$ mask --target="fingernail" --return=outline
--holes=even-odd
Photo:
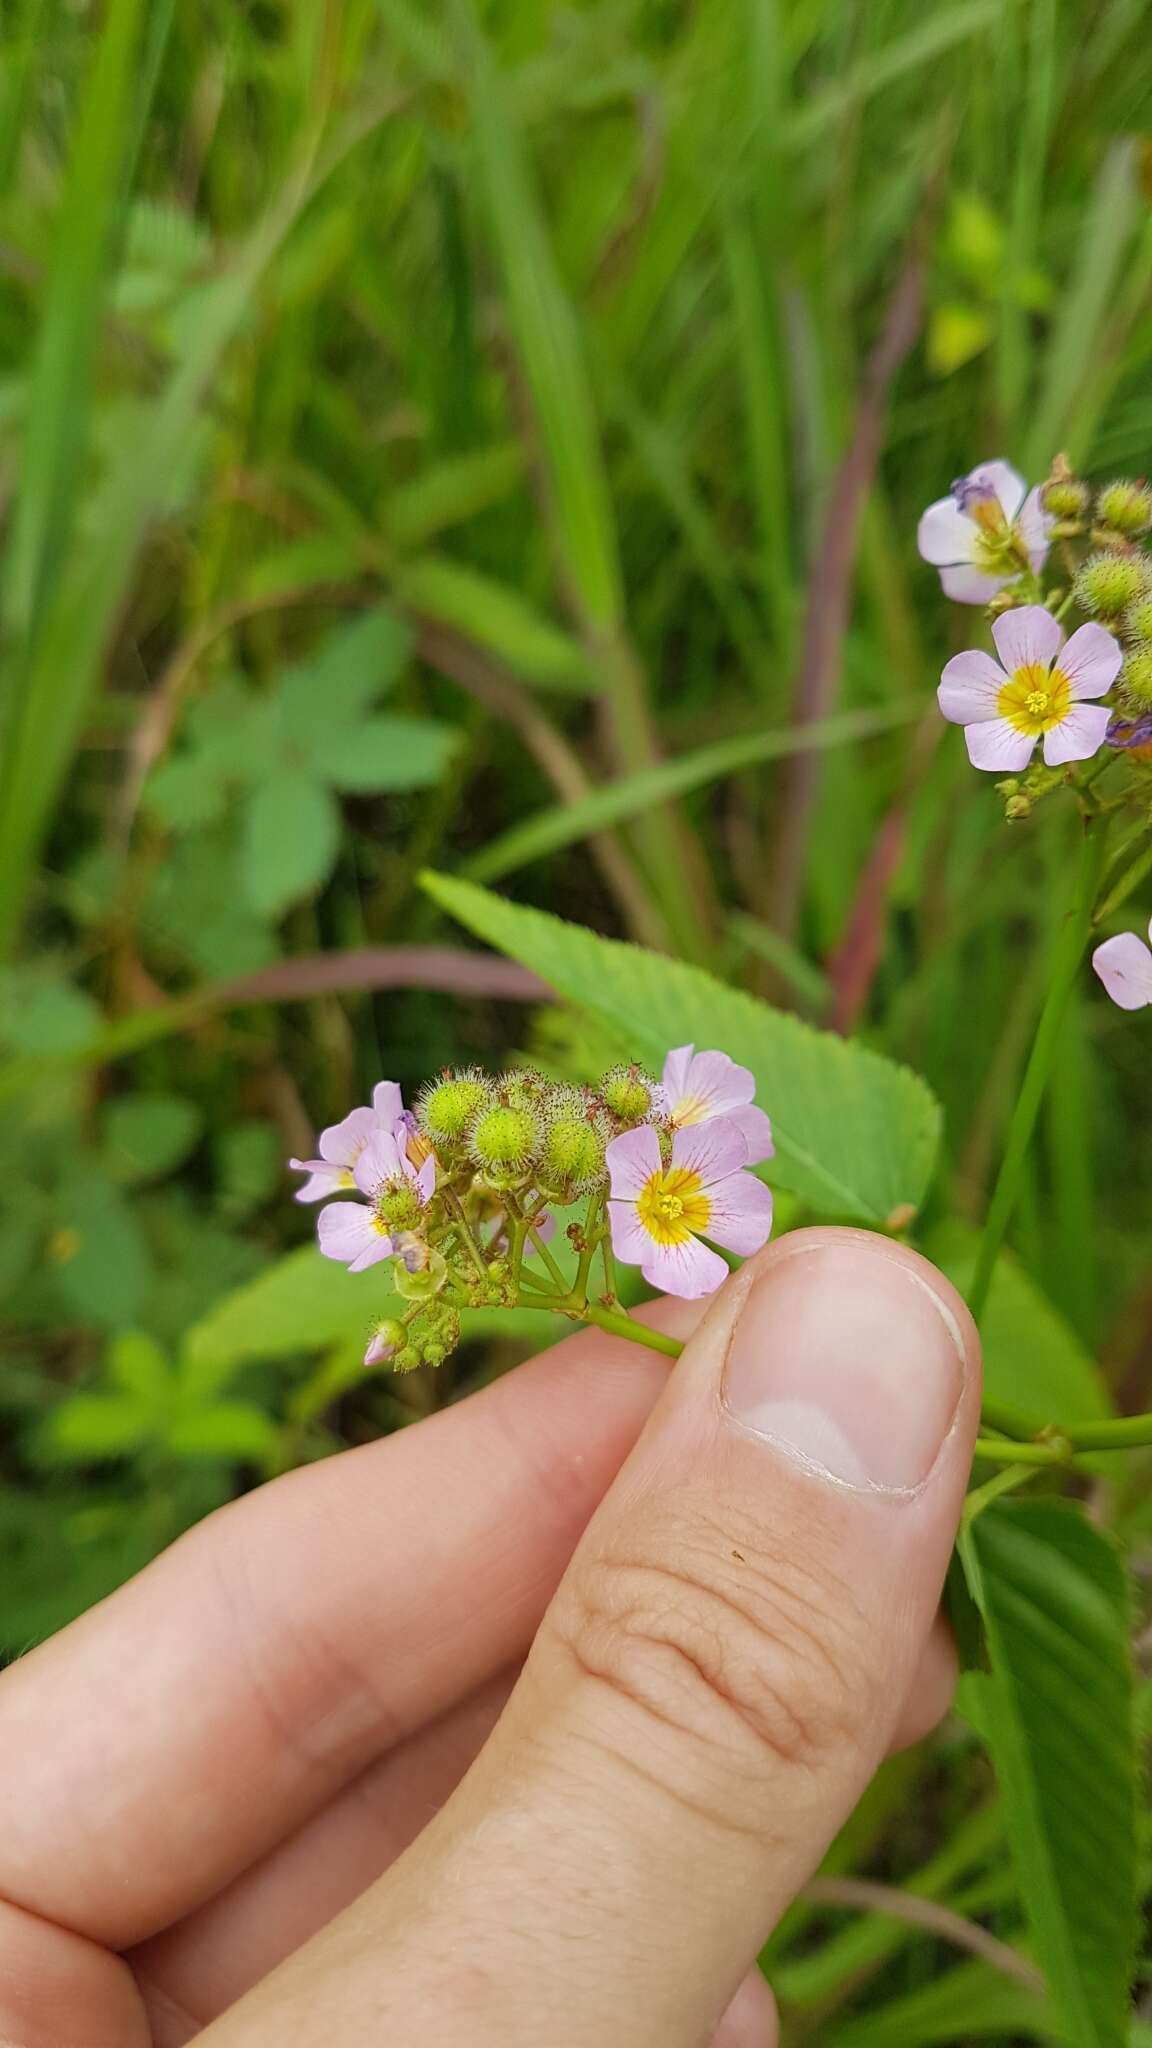
[[[946,1306],[925,1279],[878,1245],[842,1243],[782,1257],[770,1265],[748,1296],[734,1330],[725,1369],[724,1397],[730,1412],[747,1429],[775,1443],[797,1459],[843,1483],[890,1492],[915,1490],[929,1474],[955,1417],[963,1383],[964,1357],[961,1333]]]

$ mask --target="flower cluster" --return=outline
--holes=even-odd
[[[326,1203],[318,1217],[319,1250],[357,1273],[388,1259],[405,1311],[374,1326],[364,1362],[402,1369],[442,1362],[459,1339],[463,1308],[513,1304],[549,1307],[580,1321],[596,1310],[618,1313],[615,1262],[637,1266],[653,1287],[690,1299],[714,1292],[729,1268],[714,1246],[745,1256],[766,1243],[772,1226],[772,1195],[751,1170],[772,1156],[771,1122],[754,1101],[754,1077],[723,1053],[684,1046],[668,1053],[659,1082],[634,1063],[611,1068],[594,1088],[557,1084],[529,1067],[492,1078],[477,1069],[445,1072],[407,1109],[396,1082],[378,1083],[371,1101],[321,1133],[315,1159],[289,1162],[307,1177],[296,1198]],[[573,1270],[566,1274],[548,1248],[561,1209],[580,1211],[565,1227]],[[604,1276],[598,1292],[592,1282],[597,1260]]]
[[[985,463],[954,483],[949,494],[929,507],[918,524],[919,551],[939,572],[944,593],[958,601],[987,607],[998,660],[979,649],[956,655],[945,667],[938,693],[944,717],[962,726],[973,765],[1014,779],[1001,785],[1011,819],[1028,816],[1036,800],[1067,779],[1060,771],[1114,751],[1143,762],[1152,747],[1152,563],[1144,546],[1152,529],[1152,491],[1141,481],[1117,479],[1093,491],[1058,456],[1045,483],[1029,491],[1019,474],[1002,460]],[[1074,608],[1086,620],[1066,639],[1063,619]],[[1045,578],[1054,554],[1060,580],[1046,589]],[[1029,767],[1039,744],[1045,765]]]

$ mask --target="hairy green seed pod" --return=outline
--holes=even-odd
[[[1139,599],[1148,593],[1150,580],[1148,565],[1143,557],[1134,553],[1099,552],[1089,557],[1079,571],[1074,588],[1076,603],[1086,612],[1100,618],[1117,619]]]
[[[558,1192],[588,1193],[604,1177],[606,1140],[604,1132],[588,1114],[577,1109],[559,1112],[546,1129],[541,1150],[540,1177],[543,1185]]]
[[[1060,520],[1074,522],[1082,519],[1088,507],[1090,494],[1087,486],[1074,477],[1051,478],[1043,487],[1042,500],[1044,510]]]
[[[473,1123],[492,1096],[491,1084],[478,1071],[471,1070],[456,1074],[449,1074],[426,1090],[418,1106],[418,1122],[438,1150],[450,1152],[463,1146]]]
[[[423,1209],[418,1195],[413,1187],[402,1185],[386,1189],[376,1202],[377,1211],[382,1220],[394,1230],[413,1230],[422,1217]]]
[[[393,1356],[389,1362],[393,1371],[403,1373],[417,1369],[423,1362],[420,1350],[413,1343],[405,1343]]]
[[[1147,533],[1152,525],[1152,493],[1145,486],[1129,480],[1118,479],[1102,488],[1097,494],[1094,517],[1097,521],[1127,538],[1135,538]]]
[[[1129,652],[1125,659],[1118,681],[1120,694],[1126,706],[1135,711],[1142,712],[1152,709],[1152,647],[1135,649]]]
[[[516,1178],[525,1173],[535,1160],[540,1143],[541,1131],[538,1117],[530,1108],[497,1103],[484,1109],[472,1127],[470,1144],[472,1157],[481,1169],[497,1179]]]
[[[655,1092],[655,1083],[637,1063],[613,1067],[602,1079],[598,1090],[602,1100],[614,1117],[626,1124],[635,1124],[643,1120],[651,1110]]]
[[[1152,642],[1152,594],[1139,599],[1127,609],[1121,622],[1123,632],[1129,639],[1139,642]]]

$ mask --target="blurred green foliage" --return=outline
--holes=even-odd
[[[718,0],[258,1],[248,5],[22,0],[0,25],[0,507],[0,1654],[13,1654],[93,1601],[198,1516],[258,1478],[409,1421],[549,1336],[479,1323],[437,1384],[365,1378],[358,1363],[373,1299],[315,1256],[280,1163],[386,1073],[412,1088],[435,1066],[529,1043],[567,1073],[587,1063],[586,1024],[476,991],[457,929],[418,884],[423,868],[469,873],[599,930],[666,949],[814,1022],[836,1022],[925,1076],[944,1108],[944,1153],[924,1222],[948,1262],[969,1257],[953,1219],[980,1217],[1062,907],[1068,848],[1059,817],[1014,830],[932,713],[935,674],[960,633],[911,543],[917,512],[978,459],[1004,453],[1038,477],[1060,446],[1092,474],[1146,469],[1152,444],[1152,58],[1139,0]],[[1147,1037],[1084,985],[1075,1002],[989,1333],[1001,1382],[1152,1407]],[[803,1907],[776,1939],[773,1969],[794,2039],[842,2045],[1065,2039],[1040,1995],[923,1924]],[[888,1768],[829,1865],[895,1882],[1020,1939],[1022,1914],[978,1736],[954,1726],[929,1754]],[[842,464],[864,410],[880,441],[851,555],[851,617],[827,676],[820,752],[803,752],[806,624],[837,603],[828,546],[853,512]],[[869,358],[918,262],[924,298],[887,393],[873,391]],[[1110,1513],[1146,1573],[1152,1537],[1143,1462],[1111,1478]]]

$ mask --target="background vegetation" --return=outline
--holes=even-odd
[[[944,1105],[944,1147],[919,1240],[959,1270],[983,1207],[1063,903],[1068,847],[1059,818],[1012,829],[933,704],[940,660],[968,636],[913,551],[916,514],[977,460],[1004,453],[1037,479],[1061,446],[1091,474],[1144,471],[1152,444],[1152,250],[1148,24],[1141,0],[585,0],[495,0],[479,10],[408,0],[24,1],[5,10],[0,55],[0,956],[0,1656],[60,1625],[216,1503],[267,1474],[399,1425],[499,1368],[542,1334],[484,1327],[437,1381],[363,1376],[364,1295],[312,1253],[282,1163],[385,1073],[412,1087],[441,1063],[523,1047],[572,1072],[598,1049],[515,965],[478,955],[418,879],[429,865],[688,959],[915,1066]],[[1036,1988],[998,1800],[972,1726],[956,1721],[933,1745],[889,1767],[776,1948],[774,1977],[793,2037],[841,2047],[1069,2038]],[[1148,1036],[1084,982],[1074,1006],[988,1338],[1002,1375],[1081,1407],[1152,1407]],[[1152,1555],[1146,1460],[1128,1460],[1108,1499],[1143,1584]],[[891,1910],[854,1885],[904,1888]]]

